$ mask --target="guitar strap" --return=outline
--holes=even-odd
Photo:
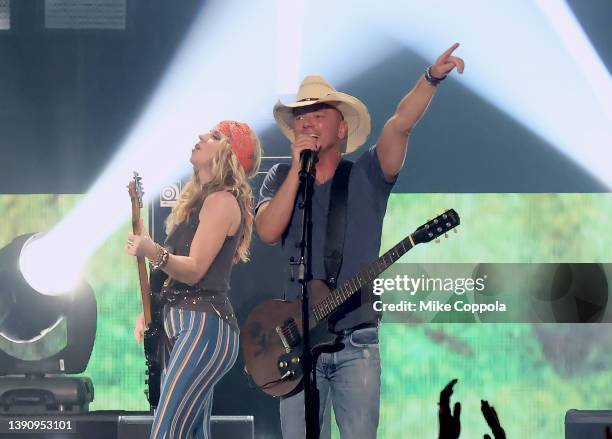
[[[349,178],[353,163],[347,160],[341,160],[334,175],[330,191],[330,195],[325,244],[324,259],[327,281],[331,288],[335,288],[342,263],[342,259],[345,236]]]

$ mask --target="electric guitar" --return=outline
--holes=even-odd
[[[284,396],[293,392],[301,382],[302,376],[301,357],[303,352],[302,339],[302,320],[301,301],[269,300],[258,305],[251,311],[240,333],[240,342],[245,363],[245,370],[257,386],[264,392],[272,396]],[[460,221],[458,214],[452,208],[423,225],[376,260],[368,265],[336,289],[330,290],[326,283],[320,280],[312,280],[307,284],[310,295],[309,335],[313,353],[321,352],[337,344],[338,335],[330,332],[328,326],[328,318],[364,286],[370,283],[403,255],[417,244],[429,242],[459,225]]]
[[[137,257],[137,263],[142,303],[146,327],[144,334],[144,351],[147,369],[146,373],[148,377],[145,381],[147,388],[145,391],[149,404],[153,409],[157,407],[160,395],[161,367],[160,339],[163,334],[163,327],[161,315],[161,310],[157,307],[152,295],[144,257]],[[134,178],[128,185],[128,190],[131,201],[131,212],[132,229],[134,234],[140,234],[140,210],[142,207],[142,197],[144,193],[141,181],[143,179],[134,171]]]

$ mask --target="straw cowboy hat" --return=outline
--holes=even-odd
[[[294,103],[284,104],[278,101],[274,107],[273,113],[278,126],[284,135],[292,142],[294,141],[293,123],[294,117],[292,109],[311,105],[324,103],[332,106],[341,112],[348,125],[345,153],[350,153],[356,150],[366,141],[371,129],[370,115],[365,105],[358,99],[350,95],[339,92],[328,83],[322,76],[310,75],[305,77],[300,86]]]

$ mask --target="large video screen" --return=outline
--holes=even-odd
[[[473,313],[468,320],[421,319],[399,318],[391,311],[385,313],[381,329],[382,393],[379,438],[418,437],[437,437],[437,404],[440,390],[453,378],[458,378],[452,401],[462,402],[462,430],[466,437],[481,437],[488,430],[480,412],[480,400],[485,399],[495,406],[509,437],[562,437],[565,411],[572,408],[605,409],[610,407],[609,384],[612,380],[612,325],[605,323],[546,323],[533,319],[497,321]],[[457,234],[451,233],[438,244],[432,242],[417,246],[400,259],[382,278],[389,278],[405,272],[431,274],[432,267],[439,267],[439,273],[457,275],[457,267],[472,276],[481,264],[521,267],[565,263],[599,264],[609,277],[609,265],[612,261],[612,238],[607,231],[612,202],[611,194],[391,194],[384,226],[381,254],[411,233],[420,225],[448,208],[454,208],[462,218]],[[145,367],[142,346],[135,342],[133,334],[134,319],[141,309],[135,260],[124,252],[125,237],[131,225],[127,221],[109,237],[90,258],[85,276],[95,293],[97,304],[97,334],[90,362],[83,375],[91,378],[95,387],[95,397],[90,410],[148,410],[144,392]],[[47,231],[59,222],[81,199],[81,195],[1,195],[0,202],[1,221],[0,248],[21,234]],[[0,349],[26,358],[28,347],[14,346],[0,335]],[[65,239],[85,239],[81,234],[97,232],[84,225]],[[461,295],[464,301],[477,302],[474,292]],[[609,321],[610,312],[606,307],[599,321]],[[505,294],[530,294],[509,287]],[[502,299],[509,303],[517,299],[509,296]],[[390,291],[380,295],[384,303]]]
[[[380,437],[390,438],[403,437],[437,437],[437,404],[440,390],[453,378],[458,378],[451,402],[461,401],[462,437],[482,437],[488,429],[480,411],[480,400],[487,400],[495,406],[508,437],[563,437],[565,412],[569,409],[609,409],[612,402],[608,391],[612,376],[612,325],[604,323],[540,323],[533,319],[528,323],[484,323],[476,316],[476,323],[383,323],[381,335],[383,378]],[[612,197],[608,194],[392,194],[385,219],[381,252],[390,248],[425,221],[451,207],[462,216],[458,234],[450,233],[448,239],[414,248],[399,261],[402,265],[395,273],[405,271],[403,267],[430,267],[440,264],[442,274],[454,266],[471,269],[479,264],[494,263],[509,269],[518,265],[534,266],[561,263],[602,264],[609,280],[612,257],[611,237],[605,233],[608,213],[612,211]],[[508,292],[502,301],[512,302],[511,294],[527,296],[532,291],[517,291],[507,284]],[[387,314],[383,321],[402,320]],[[602,321],[610,321],[608,308]]]

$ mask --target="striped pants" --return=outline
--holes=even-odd
[[[210,438],[210,418],[215,384],[231,369],[237,358],[239,339],[237,332],[231,328],[227,322],[210,313],[199,312],[171,307],[166,305],[164,309],[164,327],[170,343],[167,359],[162,376],[162,385],[159,405],[156,411],[150,439],[182,439],[189,438],[206,439]]]

